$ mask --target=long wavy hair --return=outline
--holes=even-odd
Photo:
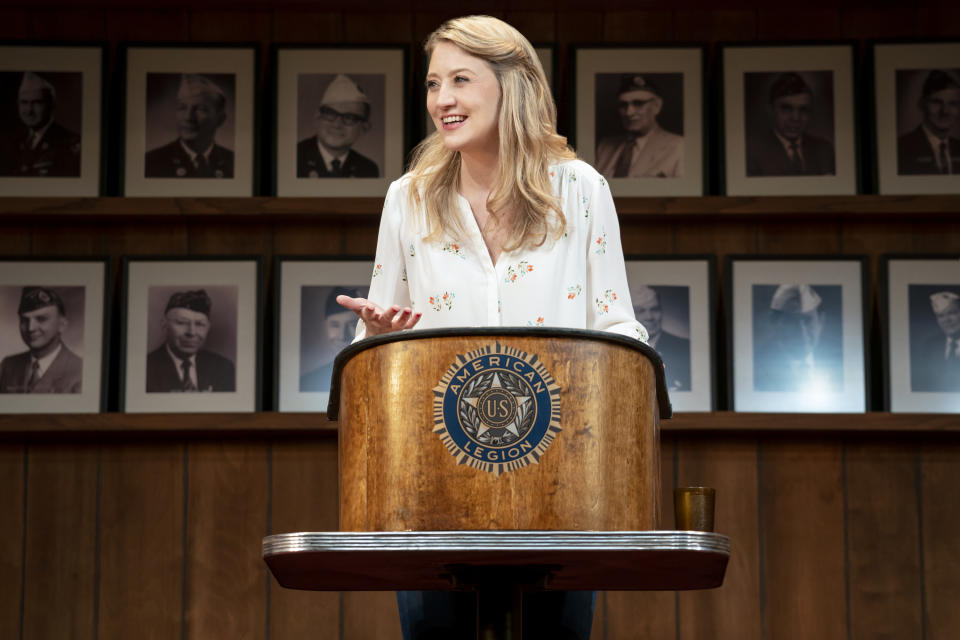
[[[576,158],[565,138],[556,133],[556,109],[542,66],[532,45],[518,30],[501,20],[488,16],[477,15],[453,19],[444,23],[426,39],[424,48],[429,58],[440,42],[450,42],[469,54],[488,62],[497,78],[501,91],[498,120],[499,140],[499,165],[486,205],[496,224],[501,224],[503,214],[509,212],[510,239],[504,249],[512,250],[522,246],[541,246],[550,234],[563,235],[566,219],[552,190],[548,170],[549,164]],[[412,208],[425,217],[430,241],[445,235],[462,238],[466,234],[458,218],[448,213],[456,209],[461,162],[460,153],[446,148],[439,133],[435,131],[414,149],[409,172],[411,176],[409,195]]]

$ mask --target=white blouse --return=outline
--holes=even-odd
[[[550,167],[551,182],[566,217],[566,231],[557,241],[550,238],[540,247],[524,247],[502,252],[494,265],[467,200],[461,196],[456,214],[467,232],[466,238],[426,242],[424,222],[410,210],[407,196],[408,178],[404,176],[390,185],[384,205],[368,299],[385,309],[391,305],[410,307],[423,314],[415,329],[493,326],[556,327],[604,330],[648,341],[647,331],[635,318],[629,295],[617,216],[608,183],[598,172],[582,161],[574,160]],[[357,341],[365,336],[363,320],[358,324]]]

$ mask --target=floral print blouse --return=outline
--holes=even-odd
[[[468,235],[463,238],[426,242],[422,221],[409,209],[406,177],[393,182],[387,194],[382,215],[375,262],[368,298],[385,309],[391,305],[408,306],[423,314],[415,329],[492,326],[539,326],[604,330],[647,341],[647,331],[635,318],[629,295],[617,216],[608,183],[590,165],[576,159],[550,167],[551,182],[566,217],[566,230],[560,239],[549,238],[542,246],[502,252],[494,265],[466,198],[460,197],[457,212]],[[365,336],[363,320],[358,324],[357,341]]]

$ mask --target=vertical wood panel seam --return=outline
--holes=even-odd
[[[266,535],[270,535],[272,531],[272,510],[273,488],[273,452],[272,443],[267,443],[267,493],[266,516]],[[266,597],[265,602],[265,636],[266,640],[270,640],[271,586],[271,573],[268,569],[265,578]]]
[[[344,598],[343,593],[341,590],[338,594],[338,640],[344,640]]]
[[[848,640],[852,640],[853,632],[851,601],[851,577],[849,531],[850,531],[848,505],[847,442],[843,441],[841,445],[841,478],[843,521],[844,529],[843,533],[845,588],[845,602],[847,631],[846,635]]]
[[[99,614],[101,567],[101,505],[102,483],[102,454],[103,450],[102,446],[97,448],[96,486],[95,493],[95,513],[94,550],[93,601],[92,638],[96,640],[99,636]]]
[[[603,640],[608,640],[609,632],[609,623],[607,602],[608,592],[603,592],[602,597],[601,607],[603,623]]]
[[[926,567],[923,520],[923,485],[922,462],[923,445],[921,444],[916,450],[914,463],[915,467],[915,486],[917,505],[918,547],[920,570],[921,622],[921,638],[924,640],[928,637],[927,632],[927,600],[925,571]]]
[[[765,640],[767,636],[767,614],[766,573],[766,537],[764,517],[764,503],[763,496],[764,478],[763,471],[764,467],[763,460],[763,454],[764,442],[757,440],[757,489],[758,523],[759,552],[758,565],[759,603],[761,622],[761,638]]]
[[[186,620],[188,589],[188,518],[189,514],[188,505],[189,488],[188,449],[188,443],[184,442],[182,458],[182,498],[183,502],[182,509],[182,538],[181,599],[181,640],[186,640]]]
[[[674,439],[672,456],[673,460],[673,468],[672,472],[673,488],[679,487],[679,451],[681,439],[679,437]],[[681,625],[680,623],[681,617],[679,595],[677,591],[673,591],[675,615],[675,636],[676,640],[681,640]],[[674,522],[674,528],[676,528],[676,522]],[[675,513],[673,518],[676,519]]]
[[[29,445],[25,443],[23,452],[22,505],[22,530],[21,553],[21,567],[19,621],[19,640],[23,640],[24,634],[25,608],[26,559],[27,541],[27,537],[28,479]]]

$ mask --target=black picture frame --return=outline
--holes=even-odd
[[[121,411],[133,413],[144,412],[257,412],[261,408],[262,316],[262,257],[241,255],[193,256],[156,255],[152,256],[123,256],[122,261],[122,311],[119,406]],[[186,350],[197,355],[195,367],[196,387],[190,390],[204,393],[177,393],[188,389],[179,386],[182,375],[163,352],[165,340],[184,338]],[[207,317],[207,330],[198,337],[195,332],[164,338],[165,324],[170,304]],[[206,312],[197,298],[207,297]],[[203,295],[191,294],[203,290]]]

